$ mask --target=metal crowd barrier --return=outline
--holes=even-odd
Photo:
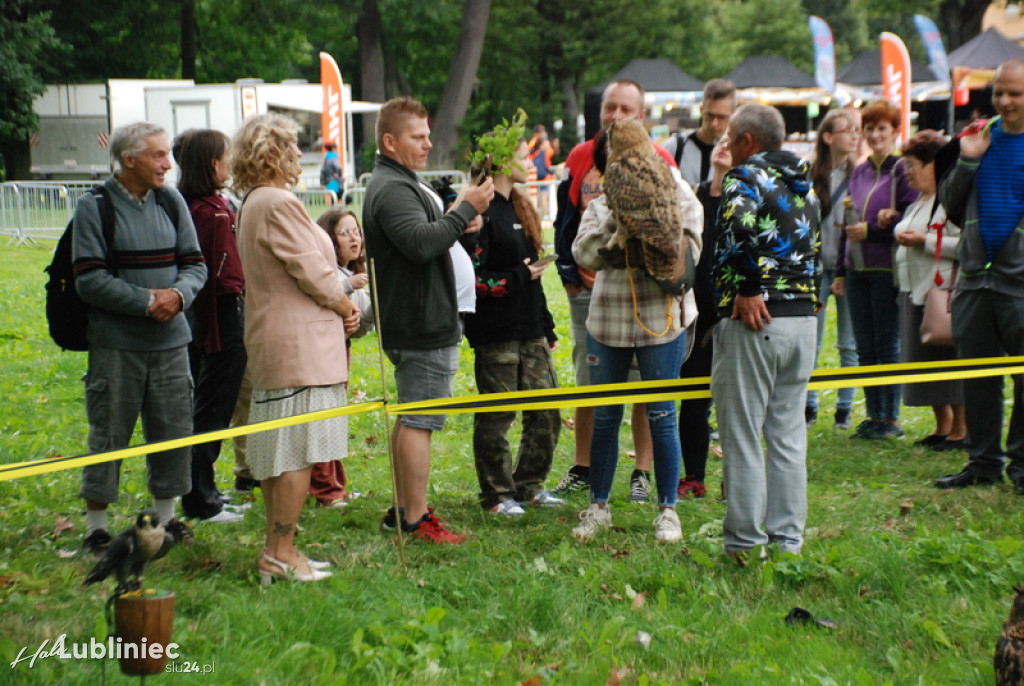
[[[17,181],[0,184],[0,237],[7,237],[7,245],[33,243],[40,240],[58,240],[73,213],[78,199],[97,183],[90,181]],[[543,221],[550,223],[555,215],[557,181],[543,181],[526,184]],[[317,188],[292,191],[303,203],[313,220],[340,201],[334,191]],[[341,201],[361,218],[365,191],[362,176],[359,186],[346,189]],[[420,175],[427,180],[448,175],[459,182],[452,185],[457,191],[465,180],[465,174],[451,170],[447,171],[425,172]]]

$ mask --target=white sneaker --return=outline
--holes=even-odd
[[[548,491],[544,490],[531,498],[530,502],[535,505],[541,507],[551,507],[563,505],[565,504],[565,500],[554,495]]]
[[[497,514],[504,515],[508,517],[517,517],[525,514],[525,510],[514,500],[506,500],[491,508],[490,507],[490,512]]]
[[[675,509],[669,508],[662,509],[654,521],[657,542],[674,542],[682,539],[681,526]]]
[[[580,513],[579,517],[581,521],[579,525],[573,528],[572,532],[577,539],[584,542],[590,540],[598,530],[603,527],[610,527],[612,523],[610,512],[610,508],[606,506],[602,508],[596,503],[592,503],[588,508]]]
[[[244,519],[244,514],[223,509],[218,514],[202,520],[203,522],[218,523],[232,523],[240,521]]]

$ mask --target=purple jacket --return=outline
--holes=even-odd
[[[918,198],[918,192],[910,187],[904,172],[905,166],[900,156],[890,154],[878,168],[871,158],[856,166],[851,175],[848,193],[858,214],[859,220],[867,222],[868,228],[867,238],[862,242],[865,269],[893,269],[893,229],[901,217],[894,219],[888,229],[878,228],[877,219],[880,210],[894,206],[901,216],[904,210]],[[836,277],[844,277],[851,266],[850,257],[850,241],[846,239],[840,243],[836,272]],[[895,194],[891,187],[895,177]]]

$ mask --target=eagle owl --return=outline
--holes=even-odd
[[[1009,617],[1004,624],[1002,633],[998,641],[994,658],[994,664],[997,686],[1019,686],[1024,685],[1024,586],[1015,586],[1015,594]]]
[[[606,247],[617,246],[625,250],[628,239],[637,239],[641,245],[647,272],[657,279],[672,280],[679,277],[676,271],[683,228],[680,192],[669,166],[656,151],[643,124],[636,119],[623,119],[613,123],[607,130],[609,153],[603,184],[607,204],[617,220],[616,232]]]

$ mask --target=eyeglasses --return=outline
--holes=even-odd
[[[853,136],[860,136],[861,134],[860,130],[850,127],[844,129],[831,131],[832,135],[842,135],[849,134]]]
[[[346,228],[346,229],[337,230],[336,235],[343,237],[347,237],[352,236],[360,237],[363,235],[363,231],[359,228],[350,229]]]

